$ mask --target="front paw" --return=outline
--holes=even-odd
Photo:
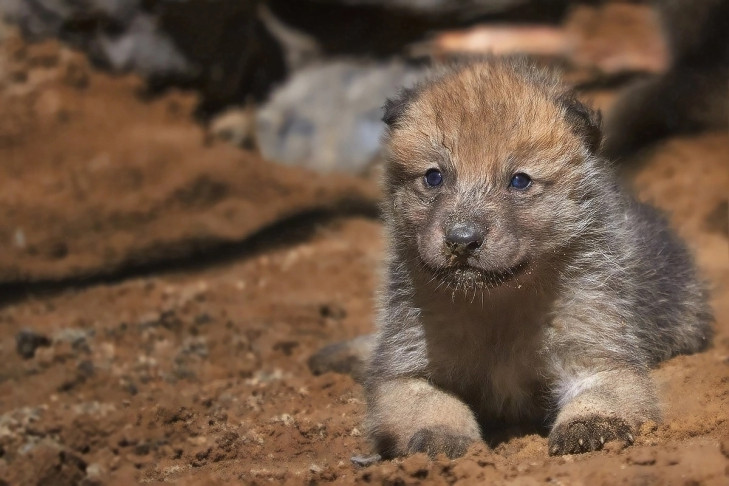
[[[632,427],[625,421],[617,417],[595,415],[581,417],[555,425],[549,436],[549,455],[574,454],[588,452],[602,449],[605,443],[614,440],[620,440],[627,444],[632,444],[634,440],[634,432]]]
[[[444,454],[449,458],[453,459],[464,455],[468,448],[476,440],[466,435],[461,435],[451,428],[443,426],[434,426],[427,428],[422,428],[415,433],[408,442],[407,453],[412,454],[422,452],[434,457],[440,453]]]

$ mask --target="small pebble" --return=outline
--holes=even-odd
[[[34,357],[36,350],[40,347],[47,347],[51,345],[51,340],[45,336],[36,333],[28,329],[23,329],[16,336],[16,352],[24,359],[30,359]]]

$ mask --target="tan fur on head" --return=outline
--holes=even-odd
[[[540,69],[522,60],[506,60],[492,59],[479,63],[465,64],[452,70],[439,71],[418,87],[404,91],[399,99],[387,101],[384,119],[390,127],[387,144],[395,164],[402,164],[405,172],[412,163],[442,156],[444,150],[466,178],[470,175],[481,177],[484,164],[498,163],[506,156],[542,156],[546,161],[565,157],[565,152],[572,152],[575,159],[583,158],[586,150],[594,153],[600,141],[600,116],[577,101],[572,94],[563,87],[554,73]]]
[[[598,117],[578,102],[560,86],[555,76],[524,63],[492,60],[463,66],[437,75],[419,87],[404,93],[402,99],[391,102],[385,116],[390,123],[387,143],[389,158],[386,175],[390,207],[399,209],[389,214],[399,231],[417,234],[417,247],[424,264],[436,271],[447,269],[450,256],[440,252],[444,231],[457,222],[470,222],[485,229],[485,242],[479,261],[472,266],[487,273],[483,276],[467,274],[454,277],[455,285],[485,285],[529,264],[529,256],[536,251],[544,253],[567,242],[579,221],[555,223],[555,218],[582,218],[582,212],[574,207],[583,196],[577,181],[585,175],[585,170],[575,169],[591,156],[599,137]],[[513,191],[508,184],[516,173],[525,173],[532,179],[532,186],[528,192]],[[436,190],[423,185],[423,175],[430,169],[438,169],[444,176],[443,187]],[[543,192],[549,186],[561,188],[557,193],[560,197],[544,197]]]

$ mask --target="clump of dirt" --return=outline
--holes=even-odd
[[[183,484],[262,483],[404,484],[533,483],[591,484],[650,483],[722,484],[729,480],[729,243],[713,222],[727,205],[729,135],[709,134],[672,140],[647,154],[644,164],[630,177],[641,197],[667,210],[675,226],[695,250],[700,267],[712,286],[717,335],[713,346],[704,353],[672,359],[654,371],[664,405],[664,422],[646,425],[631,448],[610,442],[604,451],[575,456],[548,457],[545,436],[516,434],[492,448],[479,443],[458,461],[419,455],[358,468],[349,457],[371,453],[361,425],[365,407],[360,387],[348,376],[328,373],[313,377],[306,364],[309,357],[323,345],[372,331],[373,296],[383,252],[382,227],[376,219],[360,216],[300,220],[218,253],[116,277],[55,287],[35,286],[4,297],[0,318],[0,481],[9,484],[121,484],[161,481]],[[99,76],[73,56],[86,82],[68,84],[60,73],[68,71],[63,48],[45,43],[2,58],[25,66],[0,89],[4,107],[17,118],[17,125],[0,115],[0,169],[5,185],[0,197],[0,241],[6,242],[0,260],[2,281],[52,279],[111,272],[142,261],[191,254],[191,249],[241,239],[276,220],[316,208],[338,208],[342,201],[371,200],[370,183],[276,167],[247,154],[206,144],[202,134],[189,120],[190,97],[178,93],[154,100],[140,100],[135,79]]]

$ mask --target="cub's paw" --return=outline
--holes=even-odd
[[[453,429],[443,426],[435,426],[427,428],[422,428],[415,433],[408,442],[407,453],[411,454],[423,452],[434,458],[438,453],[443,453],[448,457],[453,459],[464,455],[470,445],[475,442],[474,438],[465,435],[461,435]]]
[[[574,454],[588,452],[602,449],[605,443],[614,440],[620,440],[627,444],[632,444],[634,440],[634,430],[625,421],[617,417],[596,415],[581,417],[555,425],[549,436],[549,455],[555,455]]]

